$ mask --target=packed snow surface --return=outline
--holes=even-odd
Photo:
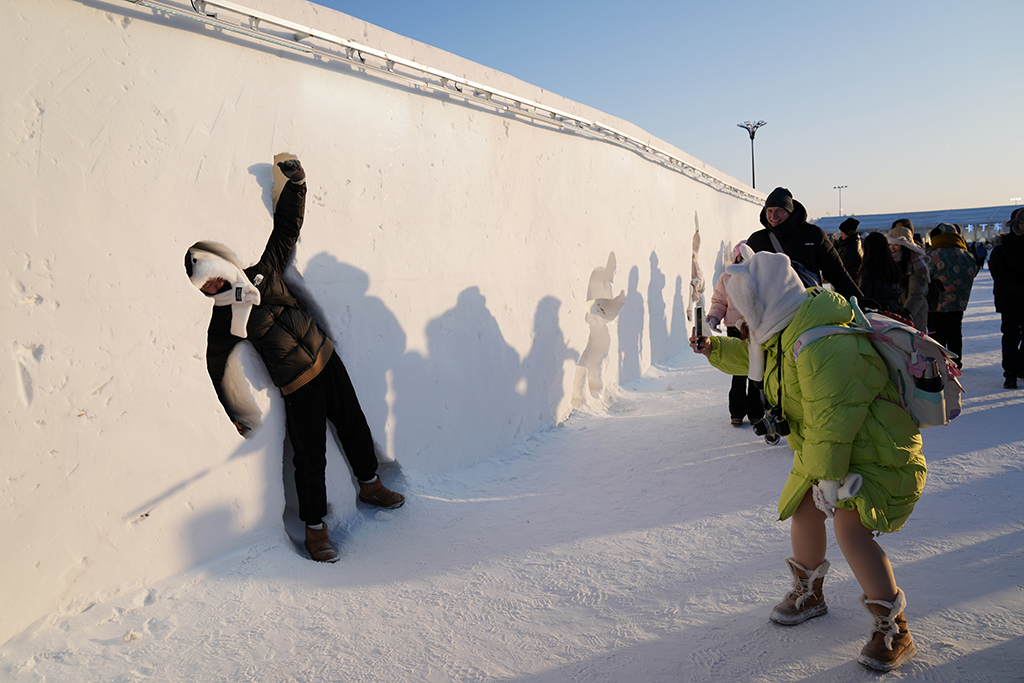
[[[385,473],[409,501],[397,511],[360,510],[349,518],[331,520],[341,560],[325,566],[306,559],[283,529],[270,530],[249,547],[81,613],[52,613],[0,648],[0,678],[4,681],[540,681],[873,681],[879,677],[855,662],[871,621],[858,602],[860,591],[830,532],[829,614],[793,628],[772,624],[767,614],[788,588],[789,524],[777,521],[776,501],[792,459],[785,443],[772,447],[730,424],[725,402],[729,379],[687,352],[613,392],[605,410],[589,409],[468,469],[433,475],[408,470]],[[903,531],[881,538],[909,601],[907,614],[919,654],[887,680],[922,681],[1024,681],[1024,523],[1021,512],[1024,392],[1001,389],[999,316],[994,312],[989,271],[980,272],[965,320],[965,412],[952,425],[923,432],[930,470],[924,496]]]

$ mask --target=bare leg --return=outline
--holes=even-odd
[[[836,509],[834,524],[837,540],[844,555],[860,585],[867,599],[891,602],[896,599],[898,589],[888,557],[882,548],[875,540],[870,530],[862,525],[858,512],[841,509]]]
[[[812,570],[820,565],[825,560],[827,541],[825,522],[826,516],[814,504],[811,492],[809,489],[792,518],[791,527],[791,541],[794,560],[804,567]]]

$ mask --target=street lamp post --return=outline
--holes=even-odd
[[[842,200],[841,198],[842,194],[842,190],[848,187],[843,185],[841,186],[834,186],[834,190],[835,189],[839,190],[839,216],[842,217]]]
[[[751,143],[752,182],[752,188],[756,188],[756,181],[754,159],[754,142],[756,130],[767,123],[764,120],[753,122],[748,121],[741,124],[736,125],[748,131]]]

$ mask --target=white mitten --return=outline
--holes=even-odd
[[[849,474],[839,481],[838,500],[847,500],[857,494],[862,484],[862,476],[858,474]]]
[[[834,508],[839,501],[851,498],[859,492],[862,482],[862,476],[858,474],[849,474],[840,481],[822,480],[812,487],[812,495],[815,505],[831,520],[834,516]]]
[[[717,317],[709,315],[706,319],[708,325],[711,330],[719,334],[721,331],[719,327],[721,322],[721,320]]]
[[[815,504],[818,509],[825,513],[826,517],[831,520],[834,516],[834,508],[839,499],[838,492],[841,484],[837,481],[822,480],[812,487],[812,497]]]

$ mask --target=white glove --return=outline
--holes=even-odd
[[[862,483],[862,476],[858,474],[849,474],[839,482],[840,486],[838,492],[838,500],[842,501],[851,498],[858,493]]]
[[[862,485],[862,476],[858,474],[849,474],[840,481],[822,480],[812,487],[812,497],[816,506],[830,519],[834,517],[834,509],[839,500],[846,500],[856,495]]]
[[[707,323],[710,329],[711,329],[715,332],[720,333],[721,331],[719,327],[721,320],[717,317],[709,315],[706,318]]]
[[[838,501],[838,492],[840,485],[839,481],[821,480],[812,487],[812,495],[815,506],[824,513],[828,519],[834,518],[834,510],[835,506]]]

